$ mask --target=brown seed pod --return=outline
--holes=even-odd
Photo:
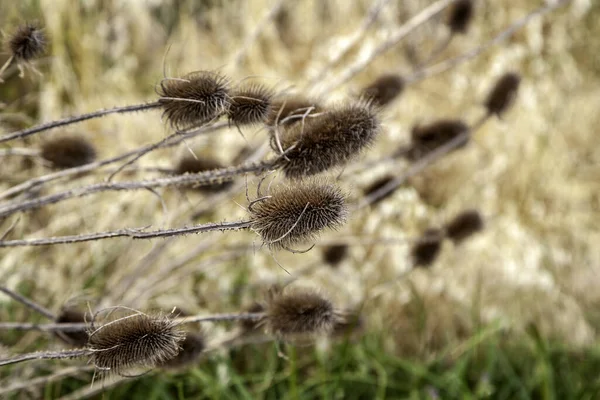
[[[322,260],[327,264],[333,267],[337,266],[347,257],[349,248],[347,244],[340,244],[338,245],[333,245],[325,247],[322,252]]]
[[[53,167],[63,169],[77,167],[93,162],[97,155],[94,146],[87,140],[81,137],[73,136],[67,136],[50,140],[42,144],[41,149],[41,157],[51,163]]]
[[[280,127],[288,127],[296,123],[301,121],[305,114],[315,114],[321,112],[323,109],[318,101],[298,96],[290,96],[273,101],[266,119],[265,123],[268,127],[273,128],[277,125]]]
[[[364,189],[363,192],[366,197],[383,187],[387,185],[387,184],[395,179],[395,177],[391,175],[386,175],[376,180]],[[393,190],[371,203],[374,206],[394,194]]]
[[[343,165],[373,143],[380,130],[380,124],[376,109],[363,102],[358,102],[329,110],[317,117],[309,119],[303,124],[295,124],[284,131],[280,138],[281,147],[286,153],[279,166],[289,179],[298,179],[323,172],[331,168]],[[271,144],[274,150],[279,151],[276,142],[272,139]]]
[[[187,173],[199,173],[201,172],[219,169],[223,167],[218,161],[206,157],[198,158],[195,157],[191,154],[185,154],[179,161],[175,168],[175,173],[179,175]],[[225,182],[217,183],[210,185],[205,185],[194,188],[197,190],[204,193],[215,193],[229,189],[233,185],[233,181],[227,181]]]
[[[451,240],[457,244],[476,233],[481,232],[484,228],[484,220],[480,213],[476,210],[465,210],[454,217],[445,227],[446,234]]]
[[[47,45],[47,38],[45,34],[38,24],[34,22],[28,22],[19,26],[13,34],[8,38],[8,47],[12,56],[16,62],[24,63],[40,57],[45,53]]]
[[[362,90],[361,97],[366,100],[371,102],[375,105],[381,107],[388,105],[401,94],[404,88],[404,80],[399,74],[383,74]]]
[[[305,182],[297,185],[284,187],[275,189],[271,195],[249,207],[251,218],[251,229],[261,236],[263,242],[273,249],[288,249],[292,246],[305,241],[315,239],[320,231],[326,228],[335,229],[345,222],[347,211],[344,196],[338,187],[331,184],[312,182]]]
[[[90,332],[87,348],[92,351],[91,362],[99,369],[117,373],[135,367],[153,367],[160,366],[177,356],[180,351],[180,346],[185,338],[185,333],[177,328],[177,324],[171,318],[159,316],[150,316],[143,314],[133,314],[107,323]]]
[[[289,289],[282,291],[273,293],[268,302],[265,318],[263,322],[268,332],[275,335],[285,338],[291,338],[299,336],[310,336],[320,334],[330,334],[339,318],[332,304],[329,300],[312,290]]]
[[[229,90],[229,82],[227,78],[214,72],[202,71],[191,73],[176,79],[164,79],[158,87],[159,101],[164,110],[163,115],[175,129],[182,130],[203,125],[217,118],[226,113],[230,105]]]
[[[259,124],[265,122],[270,113],[273,92],[262,85],[252,84],[241,87],[232,92],[231,97],[231,103],[228,112],[228,116],[230,123],[238,126]]]
[[[194,332],[187,332],[184,340],[180,343],[181,349],[177,355],[173,358],[164,362],[161,366],[165,368],[178,368],[188,366],[197,361],[206,348],[206,343],[204,335],[202,333]]]
[[[447,24],[449,28],[453,34],[464,34],[468,29],[470,23],[473,17],[474,11],[474,5],[472,0],[458,0],[452,6],[448,17]]]
[[[429,267],[436,259],[440,252],[444,236],[442,230],[431,228],[426,230],[423,234],[413,246],[411,253],[415,267]]]
[[[465,132],[469,131],[469,126],[461,120],[442,119],[426,125],[415,125],[411,133],[412,145],[411,149],[407,152],[407,157],[413,161],[418,159],[433,151],[437,148],[449,142]],[[468,141],[466,141],[457,148],[465,147]]]
[[[514,102],[517,94],[521,79],[517,73],[509,72],[500,77],[486,99],[485,104],[488,114],[495,114],[500,118],[504,112],[505,113]]]
[[[86,317],[85,313],[71,307],[63,307],[55,320],[56,323],[82,323],[86,322]],[[84,347],[88,342],[89,336],[87,332],[76,332],[57,332],[56,335],[62,340],[67,343],[77,347]],[[87,318],[88,322],[91,318]]]

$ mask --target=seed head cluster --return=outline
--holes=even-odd
[[[8,38],[8,46],[11,54],[18,63],[28,62],[40,57],[45,53],[48,41],[44,32],[37,23],[30,22],[20,25],[12,35]]]
[[[41,147],[41,157],[52,164],[53,167],[61,169],[77,167],[93,162],[97,155],[96,150],[92,143],[82,137],[74,136],[67,136],[50,140],[44,143]]]
[[[321,112],[323,108],[320,103],[314,100],[299,96],[291,96],[273,101],[266,120],[266,126],[273,128],[277,125],[281,127],[288,127],[298,122],[300,122],[305,114],[315,114]]]
[[[447,22],[447,24],[453,34],[464,34],[468,29],[470,23],[473,17],[474,11],[474,5],[472,0],[457,0],[450,9],[450,13]]]
[[[443,232],[439,229],[433,228],[428,228],[414,245],[411,251],[411,253],[415,267],[429,267],[436,259],[440,252],[442,246],[442,242],[444,238]]]
[[[385,74],[380,76],[373,82],[363,89],[362,94],[362,98],[373,103],[375,106],[383,107],[387,105],[397,98],[402,93],[405,84],[403,78],[397,74]]]
[[[82,323],[86,322],[85,313],[71,307],[63,307],[55,320],[56,323]],[[77,347],[84,347],[88,342],[89,336],[87,332],[80,332],[76,331],[72,332],[65,331],[67,332],[58,332],[56,333],[59,338],[67,343]]]
[[[338,245],[332,245],[327,247],[323,249],[322,254],[322,259],[324,262],[332,267],[336,267],[347,257],[349,249],[347,244],[340,244]]]
[[[461,120],[444,119],[425,125],[418,125],[414,126],[411,133],[412,145],[411,149],[407,153],[408,159],[415,160],[424,156],[454,139],[458,136],[469,131],[469,126]],[[468,143],[466,141],[459,147],[463,147]]]
[[[222,164],[213,159],[204,157],[195,157],[191,154],[186,154],[180,158],[175,168],[175,173],[179,175],[189,173],[198,173],[223,168]],[[203,185],[196,188],[199,191],[206,193],[216,193],[228,189],[233,185],[233,181],[226,181],[224,182],[216,183],[209,185]]]
[[[262,85],[253,84],[239,88],[232,92],[231,97],[231,103],[228,112],[228,118],[231,123],[239,126],[260,124],[265,122],[270,112],[273,92]]]
[[[485,102],[485,106],[489,115],[494,114],[500,117],[512,106],[516,98],[521,79],[519,75],[513,72],[509,72],[500,77],[493,88],[490,92]]]
[[[457,244],[460,243],[469,237],[483,230],[484,228],[484,220],[480,213],[476,210],[465,210],[454,217],[445,227],[447,237]]]

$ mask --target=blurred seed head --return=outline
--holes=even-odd
[[[484,228],[484,220],[480,213],[476,210],[465,210],[454,217],[445,227],[446,235],[454,242],[458,244],[469,237],[483,230]]]
[[[468,29],[474,13],[474,5],[472,0],[458,0],[452,5],[448,19],[447,24],[449,28],[453,34],[464,34]]]
[[[164,79],[158,87],[159,101],[163,108],[163,115],[173,128],[180,130],[187,129],[205,124],[227,112],[230,105],[229,90],[229,82],[227,78],[214,72],[202,71],[190,73],[180,78]]]
[[[180,158],[175,168],[175,173],[179,175],[189,173],[198,173],[223,168],[223,167],[218,161],[204,157],[195,158],[192,154],[187,153],[181,158]],[[215,193],[229,189],[233,184],[232,180],[209,185],[205,185],[194,188],[205,193]]]
[[[72,307],[63,307],[57,316],[55,322],[58,323],[86,323],[86,316],[84,312]],[[89,336],[88,332],[80,331],[82,332],[56,332],[56,335],[62,340],[67,343],[77,347],[84,347],[88,342]],[[87,321],[91,320],[88,316]]]
[[[187,332],[184,339],[180,344],[181,349],[175,357],[164,362],[161,366],[167,368],[179,368],[188,366],[198,361],[206,347],[206,341],[204,335],[198,332]]]
[[[298,179],[317,174],[334,167],[343,165],[356,156],[364,149],[370,146],[375,140],[380,130],[380,123],[376,109],[363,102],[359,102],[340,107],[327,111],[322,115],[306,120],[305,124],[295,124],[284,131],[280,138],[283,150],[288,149],[286,153],[287,160],[282,158],[280,168],[289,179]],[[277,151],[273,139],[270,145]]]
[[[386,175],[378,179],[373,182],[363,190],[364,196],[366,197],[370,195],[385,186],[389,183],[395,179],[395,177],[391,175]],[[390,192],[371,203],[374,206],[381,202],[387,198],[394,194],[394,191],[390,191]]]
[[[34,22],[27,22],[17,27],[15,31],[8,39],[8,47],[16,62],[22,63],[29,62],[42,56],[46,50],[48,42],[46,35],[38,24]]]
[[[512,106],[516,98],[521,79],[517,73],[509,72],[500,77],[486,99],[485,104],[488,114],[494,114],[500,117]]]
[[[273,249],[287,248],[306,241],[316,239],[321,230],[326,228],[335,229],[344,223],[347,215],[347,208],[345,202],[345,197],[336,185],[316,182],[304,182],[296,185],[276,188],[269,197],[254,204],[249,210],[252,222],[251,229],[261,236],[263,242]]]
[[[322,252],[322,260],[327,264],[333,267],[338,266],[348,255],[349,247],[345,244],[339,244],[337,245],[333,245],[325,247]]]
[[[250,84],[242,87],[232,92],[231,97],[231,103],[228,112],[228,117],[230,122],[238,126],[259,124],[265,122],[270,113],[273,92],[262,85],[254,84]]]
[[[469,131],[469,126],[461,120],[446,119],[442,119],[426,125],[415,125],[412,129],[411,135],[412,145],[406,156],[413,161],[422,157],[449,142],[465,132]],[[458,147],[465,147],[468,141],[466,141]]]
[[[239,321],[240,327],[244,333],[249,333],[255,331],[257,327],[258,322],[255,320],[244,319]],[[255,302],[249,307],[244,310],[245,313],[259,313],[264,312],[265,308],[261,303]]]
[[[177,324],[171,318],[158,316],[150,316],[143,314],[134,314],[109,322],[93,331],[89,335],[88,349],[92,351],[91,361],[99,369],[115,373],[136,367],[153,367],[160,366],[177,356],[181,349],[180,345],[185,338],[185,333],[177,328]]]
[[[383,107],[387,105],[397,98],[402,92],[404,88],[404,80],[399,74],[383,74],[362,90],[361,98],[371,102],[376,106]]]
[[[439,254],[442,246],[442,242],[444,237],[443,232],[439,229],[431,228],[426,230],[423,234],[413,246],[411,254],[415,267],[429,267],[435,261]]]
[[[334,325],[331,335],[333,337],[345,338],[354,337],[363,333],[365,326],[364,319],[357,311],[353,310],[346,310],[338,314],[339,315],[338,319]]]
[[[266,126],[273,128],[277,125],[281,127],[288,127],[298,122],[302,121],[302,117],[308,112],[308,115],[321,112],[323,108],[320,103],[314,100],[299,96],[290,96],[273,101],[266,120]]]
[[[41,149],[41,157],[52,164],[53,167],[63,169],[77,167],[93,162],[96,158],[96,150],[92,143],[86,139],[76,136],[67,136],[49,140],[42,144]]]

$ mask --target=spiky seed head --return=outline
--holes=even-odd
[[[204,335],[198,332],[187,332],[184,340],[180,344],[181,349],[177,355],[173,358],[165,362],[160,366],[167,368],[178,368],[188,366],[197,361],[206,348],[206,341]]]
[[[180,78],[164,79],[158,87],[159,101],[163,108],[163,115],[174,129],[183,130],[203,125],[225,114],[230,106],[229,89],[229,82],[227,78],[214,72],[202,71],[190,73]]]
[[[415,125],[412,129],[411,136],[412,142],[412,146],[407,155],[410,160],[415,160],[420,158],[440,147],[454,139],[458,136],[469,131],[469,126],[461,120],[445,119],[441,119],[426,125]],[[468,140],[458,147],[464,147],[468,142]]]
[[[334,167],[340,166],[345,164],[374,142],[380,130],[380,122],[375,108],[363,102],[359,102],[335,108],[307,121],[303,124],[295,124],[284,131],[280,137],[282,148],[287,151],[279,166],[289,179],[299,179],[320,173]],[[270,144],[274,146],[273,139]]]
[[[223,167],[219,162],[211,158],[201,157],[196,158],[191,154],[186,154],[181,158],[180,158],[175,168],[175,173],[179,175],[190,173],[197,173],[219,169]],[[198,191],[206,193],[215,193],[229,189],[234,183],[230,181],[216,183],[209,185],[204,185],[196,188]]]
[[[248,333],[254,331],[257,327],[258,321],[249,319],[244,319],[239,321],[240,327],[244,333]],[[245,309],[244,313],[259,313],[264,312],[265,308],[261,303],[255,302],[249,307]]]
[[[347,208],[345,202],[345,197],[336,185],[316,182],[304,182],[291,186],[285,186],[274,189],[270,196],[254,204],[249,210],[252,222],[251,229],[255,231],[270,248],[275,249],[289,248],[299,243],[315,239],[322,230],[326,228],[335,229],[344,223],[347,215]]]
[[[483,230],[484,228],[484,220],[480,213],[476,210],[465,210],[454,217],[445,227],[446,235],[454,242],[458,244],[469,237]]]
[[[277,336],[285,338],[292,338],[300,336],[308,336],[331,333],[335,325],[339,318],[331,302],[314,290],[302,289],[297,289],[284,290],[273,294],[268,302],[264,323],[268,332]]]
[[[87,348],[92,351],[91,362],[99,369],[115,373],[119,373],[130,368],[141,367],[154,367],[162,365],[179,354],[181,344],[185,338],[185,333],[178,329],[177,325],[172,319],[162,316],[150,316],[143,314],[134,314],[106,323],[90,333]]]
[[[411,253],[415,267],[429,267],[436,259],[440,252],[444,236],[441,230],[435,228],[431,228],[426,230],[423,234],[413,246]]]
[[[520,84],[521,78],[517,73],[509,72],[500,77],[486,99],[485,106],[489,115],[495,114],[500,117],[511,107],[515,100]]]
[[[395,177],[391,175],[386,175],[378,179],[373,182],[364,189],[364,196],[368,196],[382,188],[395,179]],[[394,191],[389,191],[388,193],[374,201],[372,204],[374,206],[392,195],[393,195]]]
[[[362,90],[361,97],[372,102],[375,106],[383,107],[389,104],[401,94],[404,88],[404,80],[399,74],[383,74]]]
[[[349,248],[347,244],[341,244],[335,245],[328,246],[323,249],[322,256],[323,261],[327,264],[333,267],[337,266],[347,257]]]
[[[82,323],[86,322],[86,316],[84,312],[72,307],[63,307],[57,316],[55,322],[58,323]],[[89,336],[87,332],[83,331],[79,332],[70,332],[57,332],[56,335],[65,342],[77,347],[84,347],[88,342]],[[91,318],[87,318],[88,322]]]
[[[273,92],[262,85],[254,84],[250,84],[237,89],[231,93],[231,103],[228,112],[228,118],[231,123],[239,126],[260,124],[265,122],[270,112]]]
[[[298,96],[289,96],[284,98],[275,100],[272,103],[265,123],[268,127],[273,128],[277,125],[281,127],[288,127],[298,122],[300,122],[305,114],[315,114],[321,112],[323,108],[318,101]]]
[[[16,31],[8,38],[8,46],[11,54],[17,62],[24,63],[40,57],[45,53],[47,46],[47,37],[37,22],[27,22],[17,27]]]
[[[41,149],[41,157],[51,163],[53,167],[61,169],[77,167],[93,162],[97,154],[95,148],[91,142],[79,136],[66,136],[49,140],[42,144]]]
[[[473,16],[474,12],[474,5],[472,0],[457,0],[452,6],[448,17],[447,24],[449,28],[453,34],[461,34],[466,33]]]

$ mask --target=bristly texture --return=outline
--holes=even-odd
[[[407,153],[407,157],[412,160],[416,160],[424,156],[447,143],[465,132],[469,131],[469,126],[461,120],[444,119],[425,125],[418,125],[414,126],[411,133],[412,145],[411,149]],[[465,147],[468,142],[466,141],[457,148]]]
[[[445,227],[446,235],[454,242],[458,244],[469,237],[483,230],[484,228],[484,220],[480,213],[476,210],[465,210],[453,218]]]
[[[197,158],[190,154],[185,154],[179,161],[175,169],[175,173],[180,175],[187,173],[198,173],[222,168],[223,166],[217,161],[209,158],[201,157]],[[229,189],[233,185],[233,181],[227,181],[225,182],[200,186],[195,189],[201,192],[208,193],[215,193]]]
[[[264,323],[268,332],[277,336],[285,338],[292,338],[295,336],[308,336],[322,334],[330,334],[339,318],[331,302],[319,294],[314,291],[308,290],[293,290],[289,289],[275,294],[269,300]]]
[[[416,243],[414,245],[411,251],[414,264],[417,267],[429,267],[435,260],[440,252],[444,236],[442,230],[431,228],[426,230]]]
[[[8,46],[11,54],[18,63],[28,62],[40,57],[45,53],[47,45],[47,38],[43,31],[37,23],[29,22],[18,27],[14,33],[8,38]]]
[[[349,249],[348,245],[344,244],[340,244],[338,245],[332,245],[327,247],[323,249],[322,254],[322,258],[325,263],[333,267],[337,266],[347,257]]]
[[[85,313],[71,307],[62,308],[55,321],[57,323],[82,323],[86,322],[86,318]],[[89,335],[87,332],[57,332],[56,334],[59,338],[67,343],[77,347],[84,347],[88,343]]]
[[[235,90],[231,95],[231,103],[228,112],[228,116],[230,123],[240,126],[247,125],[253,125],[266,122],[271,109],[271,103],[273,95],[272,91],[261,85],[255,84],[251,84]]]
[[[513,104],[517,94],[521,79],[517,73],[509,72],[500,77],[486,99],[485,106],[489,115],[495,114],[499,117],[508,110],[511,105]]]
[[[63,169],[77,167],[93,162],[97,154],[93,145],[87,140],[81,137],[70,136],[58,138],[45,142],[41,147],[41,157],[51,163],[53,167]]]
[[[363,102],[359,102],[330,110],[317,117],[306,120],[305,124],[295,124],[284,131],[281,135],[280,139],[283,150],[286,151],[286,158],[282,159],[279,166],[289,179],[298,179],[320,173],[334,167],[343,165],[373,143],[380,130],[380,123],[376,109]],[[275,141],[271,139],[271,145],[275,151],[278,151]]]
[[[464,34],[468,29],[470,23],[472,19],[474,12],[474,5],[472,0],[457,0],[450,9],[450,13],[447,22],[449,28],[453,34]]]
[[[177,329],[177,325],[170,319],[166,317],[156,317],[143,314],[134,314],[108,323],[91,332],[89,338],[88,349],[92,351],[91,361],[99,369],[117,373],[135,367],[153,367],[160,366],[177,356],[180,351],[180,346],[185,338],[185,333]]]
[[[404,80],[399,74],[385,74],[380,76],[368,86],[363,89],[361,96],[365,100],[370,101],[375,105],[381,107],[388,105],[401,94],[404,88]]]
[[[287,127],[301,121],[304,115],[308,113],[308,115],[321,112],[323,109],[319,102],[299,96],[292,96],[274,101],[271,106],[265,122],[267,126],[273,128],[277,125],[281,127]]]
[[[179,353],[173,358],[165,362],[160,366],[167,368],[178,368],[188,366],[198,360],[206,347],[206,343],[204,335],[201,333],[187,332],[184,340],[180,343],[181,349]]]
[[[335,229],[345,222],[347,214],[347,208],[345,204],[345,197],[336,185],[312,182],[276,188],[271,195],[256,203],[249,209],[252,223],[250,228],[261,236],[264,243],[273,249],[288,249],[296,244],[315,239],[320,231],[326,228]]]
[[[381,188],[385,186],[390,182],[396,178],[391,175],[386,175],[378,179],[373,182],[363,190],[364,196],[368,196]],[[372,207],[394,194],[393,190],[387,193],[383,196],[372,202]]]
[[[217,118],[226,113],[230,105],[229,90],[229,82],[227,78],[213,72],[202,71],[190,73],[180,78],[164,79],[158,89],[159,101],[164,110],[163,115],[175,129],[182,130],[203,125]]]

